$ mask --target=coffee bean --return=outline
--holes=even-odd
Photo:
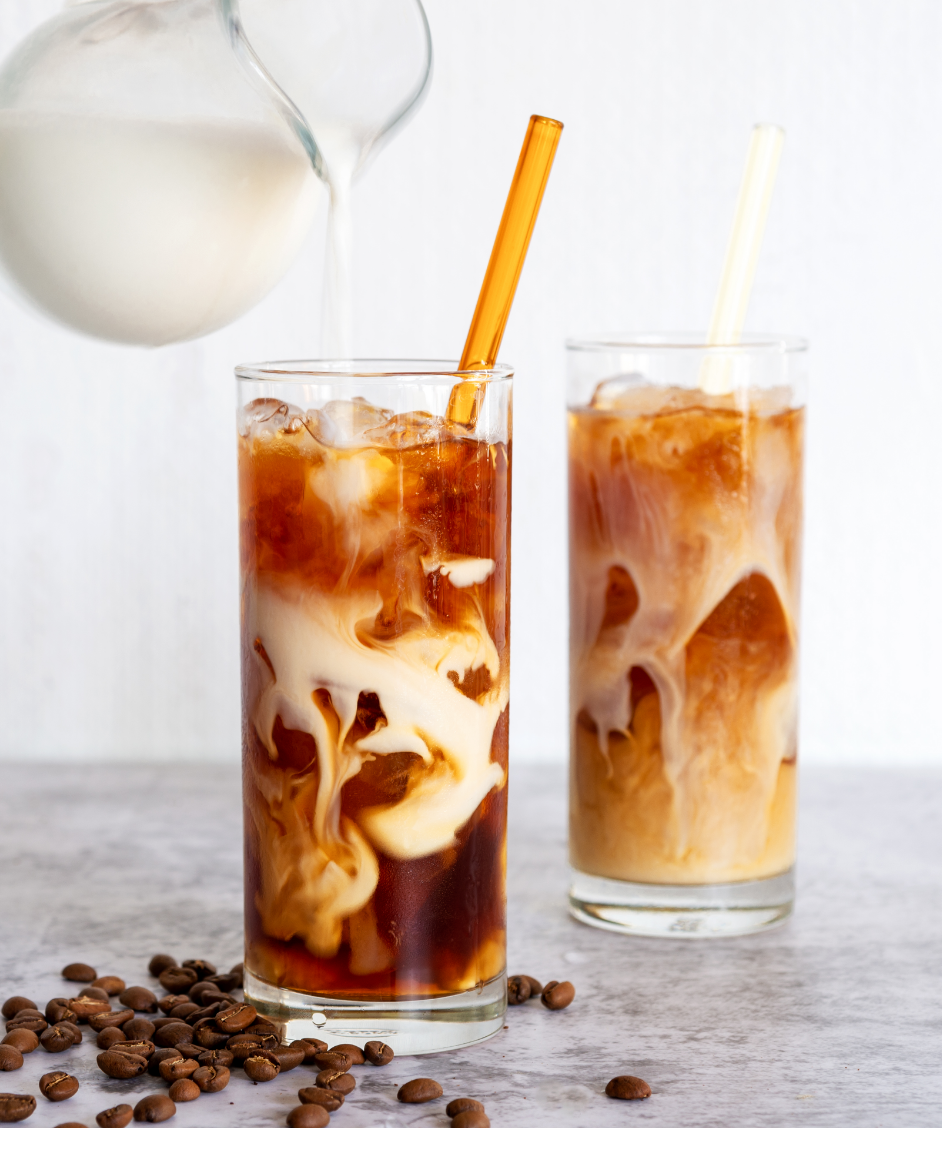
[[[39,1043],[38,1037],[34,1031],[21,1027],[8,1032],[2,1040],[2,1044],[15,1048],[22,1054],[30,1053],[38,1047]]]
[[[244,1030],[257,1020],[257,1010],[249,1004],[238,1004],[220,1012],[215,1019],[218,1029],[231,1034]]]
[[[360,1047],[354,1044],[344,1043],[330,1047],[331,1053],[340,1053],[346,1055],[350,1060],[353,1065],[363,1065],[365,1062],[363,1052]]]
[[[234,1060],[232,1052],[226,1049],[213,1049],[204,1051],[199,1055],[197,1060],[201,1067],[207,1067],[230,1068]]]
[[[134,1017],[134,1012],[130,1010],[124,1010],[110,1011],[101,1013],[89,1015],[88,1023],[95,1031],[100,1031],[108,1027],[122,1027],[130,1022]]]
[[[364,1058],[370,1063],[375,1066],[385,1066],[393,1060],[394,1056],[394,1052],[391,1047],[379,1040],[372,1040],[367,1042],[363,1048]]]
[[[96,984],[84,987],[79,992],[79,998],[91,998],[108,1003],[110,1008],[109,995],[99,984],[100,980],[96,980]]]
[[[352,1063],[350,1059],[347,1055],[330,1051],[318,1053],[315,1057],[315,1063],[320,1070],[336,1070],[341,1072],[345,1072],[351,1069]]]
[[[186,1077],[175,1081],[170,1087],[167,1094],[174,1103],[180,1103],[193,1101],[199,1097],[201,1093],[200,1087],[194,1082]]]
[[[259,1045],[265,1049],[272,1050],[281,1045],[280,1035],[274,1031],[269,1032],[251,1027],[248,1032],[258,1039]]]
[[[446,1108],[446,1113],[450,1119],[464,1112],[478,1112],[483,1113],[485,1109],[483,1104],[476,1100],[469,1098],[459,1098],[451,1101]]]
[[[161,1078],[168,1083],[172,1083],[181,1078],[188,1078],[200,1068],[196,1060],[185,1059],[181,1057],[166,1059],[159,1064],[159,1073]]]
[[[231,1071],[226,1066],[203,1066],[199,1067],[191,1076],[193,1082],[205,1093],[216,1093],[224,1089],[228,1084]]]
[[[158,1047],[178,1047],[184,1043],[193,1043],[193,1028],[184,1022],[173,1022],[162,1026],[159,1030],[155,1030],[153,1040]]]
[[[643,1080],[634,1076],[624,1075],[613,1078],[606,1086],[605,1093],[611,1098],[625,1100],[643,1099],[649,1097],[652,1093],[649,1085]]]
[[[87,997],[81,997],[69,1001],[69,1008],[76,1016],[79,1023],[87,1023],[90,1016],[112,1012],[109,1000],[99,1000]]]
[[[243,1067],[246,1074],[250,1079],[256,1082],[267,1082],[273,1080],[280,1072],[281,1068],[279,1060],[270,1050],[256,1049],[243,1061]]]
[[[218,1030],[210,1019],[194,1027],[193,1041],[205,1049],[219,1049],[224,1047],[228,1041],[230,1036]]]
[[[241,985],[241,981],[235,974],[220,974],[216,973],[208,976],[203,980],[207,983],[212,983],[216,985],[220,991],[227,993]]]
[[[107,1050],[114,1044],[126,1041],[126,1036],[120,1028],[115,1026],[107,1026],[99,1032],[96,1040],[96,1044],[100,1050]]]
[[[0,1014],[3,1018],[8,1019],[12,1018],[23,1010],[37,1010],[36,1004],[31,999],[21,996],[12,996],[5,1001],[0,1009]]]
[[[152,991],[145,987],[139,986],[132,986],[121,993],[119,999],[122,1005],[137,1012],[154,1012],[157,1008],[157,997]]]
[[[100,1128],[122,1128],[128,1126],[133,1117],[133,1108],[128,1104],[119,1104],[99,1113],[96,1117],[96,1122]]]
[[[71,1036],[74,1045],[80,1045],[83,1040],[83,1036],[81,1028],[76,1024],[65,1021],[55,1025],[59,1028],[66,1034]]]
[[[158,981],[162,987],[172,993],[177,994],[187,991],[198,980],[195,971],[180,967],[168,967],[159,974]]]
[[[158,1008],[166,1015],[175,1015],[175,1011],[182,1006],[188,1006],[192,1005],[190,998],[185,992],[180,994],[170,994],[163,997],[158,1003]]]
[[[429,1078],[417,1078],[406,1083],[398,1090],[397,1097],[400,1102],[407,1103],[424,1103],[439,1098],[443,1095],[443,1089],[436,1081]]]
[[[241,989],[243,985],[244,975],[244,964],[240,962],[230,968],[229,973],[235,976],[238,980],[238,985]]]
[[[156,1027],[154,1022],[149,1019],[137,1016],[124,1023],[121,1027],[127,1038],[141,1039],[145,1039],[149,1040],[153,1038],[156,1032]]]
[[[201,980],[217,972],[215,966],[203,959],[189,959],[182,962],[183,967],[193,970]]]
[[[205,1048],[199,1045],[192,1043],[188,1043],[181,1042],[176,1047],[183,1057],[190,1059],[198,1059],[203,1052]]]
[[[215,1001],[224,993],[212,982],[207,979],[198,981],[191,986],[188,992],[189,996],[194,1003],[203,1004]],[[203,994],[215,996],[204,999]]]
[[[558,1010],[568,1007],[575,997],[575,989],[571,982],[565,981],[561,982],[551,981],[543,989],[541,1000],[542,1004],[549,1010]]]
[[[0,1072],[5,1072],[20,1069],[23,1065],[23,1053],[13,1045],[5,1044],[7,1045],[0,1045]]]
[[[145,1097],[135,1105],[133,1113],[134,1120],[140,1122],[160,1122],[165,1121],[175,1115],[176,1109],[175,1103],[166,1095],[156,1094]]]
[[[304,1059],[304,1052],[299,1048],[288,1045],[277,1045],[270,1050],[277,1057],[282,1073],[293,1069],[300,1065]]]
[[[321,1106],[329,1112],[333,1112],[343,1105],[345,1097],[343,1093],[335,1090],[323,1089],[316,1086],[312,1087],[305,1087],[298,1090],[298,1097],[303,1104],[313,1104]]]
[[[5,1029],[9,1031],[20,1029],[26,1029],[31,1030],[38,1035],[47,1028],[48,1022],[37,1012],[23,1011],[12,1019],[7,1021]]]
[[[327,1050],[327,1045],[321,1040],[312,1038],[294,1040],[291,1044],[303,1050],[304,1054],[303,1065],[313,1065],[316,1054],[320,1053]]]
[[[156,954],[151,959],[148,965],[148,971],[153,977],[158,978],[166,969],[177,968],[178,964],[175,958],[167,954]]]
[[[330,1119],[328,1111],[322,1106],[315,1104],[303,1104],[294,1108],[287,1116],[287,1124],[289,1128],[322,1128],[329,1125]]]
[[[540,996],[543,990],[543,985],[531,976],[525,975],[519,975],[519,977],[523,979],[529,984],[530,990],[530,998],[536,998]]]
[[[195,1009],[179,1016],[195,1027],[199,1024],[213,1020],[218,1013],[224,1008],[221,1003],[213,1003],[206,1006],[196,1006]]]
[[[99,1069],[112,1078],[125,1080],[137,1077],[147,1069],[147,1061],[143,1056],[131,1053],[121,1053],[110,1049],[98,1055],[96,1061]]]
[[[156,1049],[154,1045],[151,1041],[138,1039],[139,1040],[129,1040],[122,1042],[116,1042],[110,1049],[118,1052],[138,1055],[148,1060],[152,1057]]]
[[[274,1024],[268,1019],[258,1014],[248,1029],[250,1032],[273,1031],[277,1029]],[[238,1003],[233,1003],[233,1005],[241,1005]]]
[[[0,1122],[6,1123],[22,1121],[28,1117],[36,1110],[36,1098],[31,1095],[21,1095],[3,1092],[0,1096]]]
[[[331,1070],[323,1070],[318,1073],[315,1081],[319,1088],[337,1091],[345,1095],[350,1093],[356,1086],[356,1081],[353,1075],[346,1072]]]
[[[69,1121],[57,1124],[56,1123],[56,1128],[86,1128],[85,1124],[75,1121]]]
[[[113,975],[106,975],[95,980],[95,986],[103,991],[107,997],[113,997],[123,992],[127,988],[124,980],[117,976]]]
[[[46,1007],[45,1016],[49,1024],[56,1024],[60,1022],[69,1022],[77,1024],[78,1020],[78,1016],[75,1012],[71,1010],[69,1004],[71,1000],[66,998],[57,998],[50,1000]]]
[[[247,1033],[230,1037],[225,1047],[232,1053],[235,1060],[240,1063],[254,1050],[263,1048],[258,1036]]]
[[[472,1110],[462,1112],[458,1114],[452,1119],[451,1128],[490,1128],[491,1125],[488,1116],[482,1111],[480,1112]]]
[[[59,1053],[76,1044],[72,1034],[67,1031],[66,1024],[61,1023],[48,1027],[40,1036],[40,1045],[46,1050],[52,1053]]]
[[[530,985],[526,978],[518,975],[508,977],[507,984],[507,1004],[512,1006],[522,1004],[530,997]]]
[[[39,1081],[40,1092],[48,1099],[53,1102],[63,1101],[75,1095],[79,1089],[79,1080],[63,1071],[54,1071],[42,1076]]]
[[[149,1074],[159,1076],[159,1067],[161,1063],[168,1059],[182,1059],[183,1055],[176,1048],[158,1048],[154,1053],[149,1060],[147,1069]]]
[[[83,963],[72,963],[62,968],[62,976],[70,981],[84,983],[93,982],[97,976],[96,970],[92,967]]]

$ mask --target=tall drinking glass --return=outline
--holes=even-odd
[[[798,635],[806,378],[804,341],[760,336],[725,347],[709,347],[694,335],[609,337],[569,342],[569,414],[571,706],[570,817],[571,911],[588,924],[626,932],[675,937],[706,937],[745,933],[775,925],[789,916],[794,896],[798,680]]]
[[[238,367],[246,906],[246,997],[289,1038],[316,1036],[333,1042],[383,1039],[398,1053],[426,1053],[479,1041],[502,1028],[505,1006],[505,866],[509,666],[511,369],[460,374],[450,363],[350,361],[275,363]],[[453,387],[470,377],[486,390],[473,431],[444,418]]]

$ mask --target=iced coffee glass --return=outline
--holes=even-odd
[[[569,342],[570,696],[570,910],[588,924],[625,932],[676,937],[707,937],[751,932],[782,922],[792,910],[794,894],[798,679],[798,635],[806,374],[802,340],[759,336],[728,347],[706,347],[701,338],[683,335],[610,337]]]
[[[505,867],[509,668],[511,369],[458,373],[453,363],[356,361],[267,364],[238,367],[246,938],[245,996],[289,1038],[317,1036],[330,1042],[384,1039],[399,1054],[425,1053],[479,1041],[502,1028],[505,1006]],[[450,393],[461,378],[474,378],[483,396],[473,430],[445,418]]]

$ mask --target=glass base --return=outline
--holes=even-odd
[[[507,989],[505,972],[479,988],[438,998],[383,1001],[337,1000],[272,986],[246,970],[244,977],[245,1000],[277,1026],[284,1042],[307,1037],[322,1038],[331,1045],[347,1042],[361,1045],[370,1040],[383,1040],[399,1055],[415,1055],[444,1051],[481,1042],[501,1030],[504,1024]]]
[[[622,933],[656,937],[693,939],[736,936],[758,932],[782,924],[792,913],[795,891],[793,868],[786,873],[770,878],[712,885],[658,885],[626,882],[591,876],[573,869],[570,892],[570,912],[578,920],[593,926]]]

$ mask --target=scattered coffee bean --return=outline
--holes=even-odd
[[[303,1104],[294,1108],[287,1116],[287,1124],[289,1128],[322,1128],[329,1125],[330,1119],[328,1111],[322,1106],[315,1104]]]
[[[126,1037],[122,1030],[116,1026],[107,1026],[99,1032],[96,1040],[96,1044],[100,1050],[107,1050],[114,1044],[126,1041]]]
[[[96,1061],[100,1070],[111,1078],[125,1080],[137,1077],[147,1069],[147,1060],[141,1055],[117,1052],[112,1048],[98,1055]]]
[[[69,1121],[57,1124],[56,1123],[56,1128],[85,1128],[86,1124],[75,1121]]]
[[[200,1068],[196,1060],[185,1059],[181,1057],[166,1059],[159,1064],[159,1074],[167,1083],[172,1083],[181,1078],[188,1078]]]
[[[94,1030],[99,1031],[109,1027],[121,1027],[130,1022],[134,1017],[134,1012],[130,1010],[122,1010],[110,1011],[91,1015],[88,1019],[88,1023]]]
[[[92,967],[83,963],[72,963],[63,967],[62,976],[70,981],[84,983],[89,983],[94,981],[97,976],[96,970]]]
[[[459,1098],[451,1101],[446,1108],[446,1113],[450,1119],[459,1114],[470,1111],[483,1113],[485,1109],[483,1104],[476,1100],[469,1098]]]
[[[201,1067],[231,1068],[234,1059],[232,1052],[226,1049],[213,1049],[204,1051],[199,1055],[197,1060]]]
[[[20,1029],[26,1029],[31,1030],[38,1035],[49,1026],[48,1021],[36,1012],[31,1012],[25,1011],[6,1022],[5,1030],[10,1031]]]
[[[153,1040],[158,1047],[178,1047],[184,1043],[193,1043],[193,1028],[184,1022],[172,1022],[163,1026],[159,1030],[155,1030]]]
[[[130,1104],[118,1104],[99,1113],[96,1117],[96,1122],[100,1128],[122,1128],[128,1126],[133,1117],[133,1110]]]
[[[156,1049],[153,1043],[148,1040],[139,1039],[137,1040],[127,1040],[123,1042],[116,1042],[110,1049],[122,1053],[133,1054],[138,1055],[148,1060],[154,1055]]]
[[[22,1121],[28,1117],[36,1110],[36,1098],[31,1095],[21,1095],[3,1092],[0,1096],[0,1122],[5,1123]]]
[[[194,1082],[186,1077],[175,1081],[170,1087],[168,1091],[168,1096],[175,1103],[191,1102],[198,1098],[202,1092],[200,1087]]]
[[[42,1076],[39,1081],[40,1092],[48,1099],[53,1102],[63,1101],[75,1095],[79,1089],[79,1081],[73,1076],[61,1071],[55,1071]]]
[[[24,1060],[22,1052],[13,1045],[5,1044],[7,1045],[0,1045],[0,1072],[6,1072],[20,1069],[23,1065]]]
[[[508,978],[507,983],[507,997],[508,1005],[512,1006],[522,1004],[529,998],[531,994],[529,982],[525,977],[519,975],[515,975]]]
[[[397,1095],[399,1101],[405,1103],[424,1103],[439,1098],[443,1095],[443,1090],[439,1083],[429,1078],[418,1078],[409,1081],[399,1088]]]
[[[224,1007],[219,1003],[213,1003],[207,1006],[197,1006],[194,1010],[180,1016],[191,1025],[195,1026],[205,1023],[214,1022],[215,1017]]]
[[[224,993],[213,983],[207,979],[198,981],[191,986],[188,992],[190,999],[195,1003],[204,1004],[208,1002],[216,1001]],[[212,995],[215,997],[204,998],[203,995]]]
[[[96,984],[84,987],[79,992],[79,998],[91,998],[108,1003],[110,1008],[109,993],[99,986],[100,979],[96,979]]]
[[[372,1040],[367,1042],[363,1048],[364,1058],[370,1063],[375,1066],[385,1066],[393,1060],[394,1056],[394,1052],[391,1047],[379,1040]]]
[[[174,1116],[176,1112],[175,1102],[166,1095],[156,1094],[145,1097],[135,1105],[133,1113],[134,1120],[140,1122],[162,1122]]]
[[[142,986],[133,986],[120,993],[119,1000],[122,1005],[135,1011],[144,1013],[157,1011],[157,997],[151,990]]]
[[[459,1113],[452,1119],[451,1128],[490,1128],[491,1125],[488,1116],[482,1111],[477,1111],[472,1110]]]
[[[606,1086],[605,1093],[611,1098],[625,1100],[643,1099],[649,1097],[652,1093],[649,1085],[643,1080],[634,1076],[624,1075],[613,1078]]]
[[[23,1010],[37,1010],[36,1004],[31,999],[21,996],[12,996],[5,1001],[0,1009],[3,1018],[8,1019],[12,1018]]]
[[[252,1005],[242,1003],[228,1008],[220,1012],[215,1019],[218,1029],[231,1034],[237,1033],[244,1030],[255,1022],[257,1018],[257,1011]]]
[[[166,1014],[171,1014],[178,1006],[190,1004],[189,996],[185,993],[179,994],[169,994],[160,999],[157,1007]]]
[[[197,1044],[181,1042],[177,1047],[178,1050],[184,1058],[193,1059],[198,1059],[203,1052],[205,1048]]]
[[[535,998],[541,995],[543,988],[541,983],[531,976],[525,975],[518,975],[529,984],[530,990],[530,999]]]
[[[243,1061],[243,1067],[247,1076],[254,1082],[267,1082],[272,1080],[280,1073],[281,1067],[277,1056],[268,1050],[256,1049]]]
[[[549,1010],[558,1010],[568,1007],[575,997],[575,989],[572,983],[567,981],[560,982],[550,981],[543,989],[541,997],[542,1004]]]
[[[83,1035],[80,1026],[74,1023],[65,1021],[56,1025],[66,1034],[71,1036],[74,1045],[80,1045],[83,1040]]]
[[[95,980],[95,986],[103,991],[107,997],[113,997],[119,995],[127,988],[124,980],[117,976],[113,975],[106,975]]]
[[[338,1109],[343,1105],[345,1097],[343,1093],[335,1090],[323,1089],[315,1086],[313,1087],[305,1087],[298,1090],[298,1097],[303,1104],[314,1104],[324,1107],[329,1113]]]
[[[76,1016],[79,1023],[87,1023],[90,1016],[112,1012],[109,1000],[99,1000],[87,997],[80,997],[69,1001],[69,1008]]]
[[[72,1034],[67,1031],[66,1024],[59,1023],[46,1029],[40,1036],[40,1045],[46,1050],[52,1053],[59,1053],[76,1044]]]
[[[229,973],[235,976],[238,980],[238,985],[241,989],[243,985],[244,975],[244,964],[241,961],[230,968]]]
[[[152,1039],[156,1031],[155,1023],[149,1019],[137,1016],[122,1024],[121,1028],[128,1039]]]
[[[216,973],[206,977],[204,980],[207,983],[212,983],[216,985],[220,991],[227,993],[241,985],[241,981],[235,974],[220,974]]]
[[[193,1041],[205,1049],[219,1049],[224,1047],[229,1040],[230,1036],[218,1030],[212,1021],[208,1019],[194,1026]]]
[[[215,967],[208,961],[201,959],[189,959],[182,962],[182,967],[193,970],[197,975],[198,979],[202,980],[211,975],[217,972]]]
[[[50,1000],[46,1007],[45,1014],[47,1021],[51,1024],[56,1024],[60,1022],[65,1022],[78,1023],[78,1017],[76,1013],[70,1009],[69,1002],[72,1000],[65,998],[57,998]]]
[[[163,988],[174,994],[179,994],[187,991],[198,980],[195,971],[185,968],[175,966],[166,968],[159,976],[158,981]]]
[[[320,1070],[335,1070],[343,1072],[349,1071],[353,1064],[349,1057],[345,1054],[332,1051],[318,1053],[315,1057],[315,1063]]]
[[[316,1054],[323,1052],[327,1050],[327,1044],[321,1040],[314,1038],[306,1038],[293,1041],[292,1045],[297,1046],[305,1051],[304,1065],[313,1065]]]
[[[154,1053],[148,1062],[148,1073],[155,1076],[159,1076],[160,1072],[159,1070],[160,1064],[168,1059],[182,1059],[183,1057],[179,1050],[172,1048],[158,1048]]]
[[[345,1054],[350,1060],[353,1065],[364,1065],[365,1061],[362,1049],[355,1044],[343,1043],[330,1048],[331,1052]]]
[[[222,1090],[227,1086],[230,1079],[230,1070],[224,1066],[204,1066],[199,1067],[191,1076],[192,1081],[205,1093],[216,1093]]]
[[[175,958],[167,954],[156,954],[151,959],[148,965],[148,971],[153,977],[158,978],[167,969],[177,968],[178,964]]]
[[[21,1027],[8,1032],[2,1040],[2,1045],[7,1045],[15,1048],[22,1054],[30,1053],[38,1047],[39,1039],[34,1031]]]
[[[346,1072],[331,1070],[321,1070],[316,1078],[316,1084],[319,1088],[337,1091],[346,1095],[356,1088],[356,1080],[353,1075]]]

